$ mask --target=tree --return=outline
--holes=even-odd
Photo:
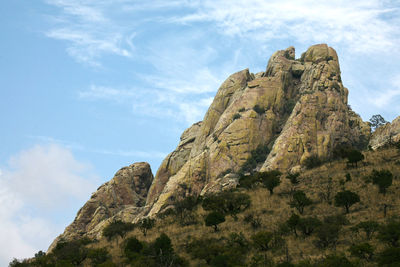
[[[356,225],[356,229],[362,229],[365,233],[367,241],[368,240],[370,240],[375,232],[379,229],[379,223],[378,223],[375,221],[363,221],[365,222],[360,222],[360,223]]]
[[[371,261],[374,254],[374,248],[368,243],[362,243],[360,244],[355,244],[350,247],[349,250],[352,256],[357,257],[364,260]]]
[[[233,217],[236,222],[237,218],[237,214],[245,210],[250,207],[251,203],[250,196],[244,193],[230,192],[222,192],[221,194],[215,195],[210,196],[204,199],[202,205],[203,209],[209,211],[217,211],[224,215],[229,215]]]
[[[265,187],[269,190],[271,195],[273,194],[273,192],[274,188],[278,186],[280,183],[280,178],[281,172],[274,170],[273,171],[261,172],[260,171],[259,176],[264,186]]]
[[[353,149],[347,153],[348,164],[349,162],[353,167],[355,163],[356,168],[357,167],[357,163],[360,161],[364,160],[364,156],[360,151]]]
[[[374,132],[377,128],[378,128],[386,123],[386,121],[381,115],[377,114],[375,115],[373,115],[370,119],[371,126]]]
[[[252,236],[251,238],[253,242],[253,246],[257,249],[261,251],[266,251],[270,249],[272,245],[273,233],[265,231],[261,231]]]
[[[378,257],[377,261],[379,264],[379,266],[394,266],[392,267],[400,266],[400,248],[390,247],[381,252]]]
[[[137,238],[133,237],[131,238],[129,238],[126,243],[125,250],[124,248],[125,255],[128,259],[132,260],[137,257],[142,250],[143,249],[143,245]]]
[[[103,236],[107,237],[108,240],[111,240],[115,235],[119,235],[122,239],[124,237],[126,233],[134,229],[134,224],[130,223],[123,222],[118,220],[119,221],[114,221],[112,222],[107,226],[103,229]]]
[[[324,223],[316,229],[316,234],[318,238],[315,243],[316,246],[320,248],[326,248],[330,246],[336,246],[339,236],[340,226],[335,224],[328,223]]]
[[[312,204],[311,198],[310,200],[303,191],[295,191],[292,197],[293,198],[291,202],[290,201],[290,206],[295,208],[300,212],[298,213],[303,214],[304,210],[304,206],[305,207]]]
[[[360,201],[360,199],[359,195],[355,193],[348,190],[344,190],[346,191],[339,192],[336,194],[335,199],[335,206],[339,207],[341,206],[345,207],[346,213],[349,213],[349,208],[354,204]]]
[[[225,216],[221,213],[217,211],[213,211],[207,215],[205,219],[205,222],[206,226],[212,226],[214,227],[214,231],[217,232],[218,230],[218,225],[224,222],[225,222]]]
[[[320,263],[322,264],[318,264],[318,266],[325,267],[354,267],[354,265],[344,256],[333,255],[329,255]]]
[[[155,224],[155,219],[149,218],[145,218],[140,221],[139,222],[139,227],[145,237],[147,235],[147,231],[153,228]]]
[[[400,221],[398,220],[392,219],[386,224],[380,227],[378,237],[382,242],[385,242],[394,247],[399,247],[400,233]]]
[[[300,218],[299,222],[298,223],[298,229],[300,229],[304,236],[309,236],[322,224],[320,220],[318,218],[312,217],[308,217],[304,218]]]
[[[389,170],[380,170],[382,171],[373,170],[371,176],[373,184],[378,185],[379,189],[379,192],[384,194],[385,196],[388,187],[391,185],[392,185],[393,175]]]
[[[297,238],[297,232],[296,230],[298,226],[300,219],[300,218],[297,214],[293,213],[289,219],[286,222],[287,227],[294,233]]]

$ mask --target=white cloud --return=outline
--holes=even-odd
[[[133,45],[132,40],[135,36],[131,29],[127,28],[122,24],[115,23],[112,19],[108,18],[106,13],[110,11],[114,6],[112,2],[102,1],[50,0],[46,0],[47,3],[59,8],[59,14],[51,16],[53,23],[52,29],[46,32],[47,37],[68,42],[67,53],[79,62],[85,63],[96,67],[101,66],[100,59],[104,54],[110,54],[128,58],[132,57]]]
[[[395,102],[396,103],[400,98],[400,75],[398,75],[391,79],[391,81],[387,84],[385,89],[374,93],[373,96],[368,98],[369,102],[378,108],[384,109],[385,108],[391,108]]]
[[[37,145],[14,156],[9,161],[8,166],[4,168],[0,180],[0,244],[7,245],[7,250],[0,250],[0,266],[6,266],[14,257],[18,258],[31,257],[39,250],[46,250],[55,237],[62,232],[67,223],[71,222],[76,211],[97,187],[99,183],[97,176],[93,175],[89,165],[78,161],[69,150],[58,145],[41,146]],[[62,210],[65,218],[54,217]],[[62,224],[53,223],[61,219]]]
[[[233,36],[249,36],[256,39],[269,40],[292,38],[298,41],[310,43],[319,42],[326,42],[344,45],[356,52],[363,52],[367,53],[395,48],[399,40],[398,18],[400,13],[399,8],[391,5],[389,1],[369,0],[356,2],[343,0],[329,1],[302,0],[294,1],[271,0],[269,1],[257,0],[241,1],[221,0],[206,0],[200,2],[195,11],[183,17],[175,17],[172,21],[184,23],[194,23],[204,21],[214,23],[218,26],[222,33]]]

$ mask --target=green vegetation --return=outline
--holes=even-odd
[[[114,221],[111,223],[103,229],[103,236],[104,236],[109,240],[111,240],[113,237],[118,235],[119,236],[122,238],[124,237],[127,232],[133,230],[135,226],[131,223],[127,223],[120,221]]]
[[[260,115],[265,113],[265,109],[261,107],[257,104],[253,107],[253,110]]]
[[[305,207],[311,205],[312,203],[311,199],[309,199],[303,191],[299,190],[300,191],[295,191],[292,196],[292,201],[290,202],[290,206],[296,208],[300,214],[303,214],[304,210]]]
[[[373,170],[371,174],[371,177],[373,184],[377,185],[379,188],[379,192],[383,194],[386,194],[387,188],[392,185],[393,177],[393,175],[390,171],[386,170],[376,171],[378,170]]]
[[[342,205],[345,209],[347,214],[348,212],[349,214],[349,208],[354,204],[358,202],[360,202],[360,197],[355,193],[348,190],[344,190],[346,191],[339,192],[336,194],[335,199],[335,206],[341,207]]]
[[[243,177],[246,172],[252,173],[256,167],[258,163],[260,163],[264,162],[270,152],[267,145],[264,145],[260,144],[255,150],[251,151],[251,155],[250,156],[246,161],[241,168],[239,172]]]
[[[146,236],[148,231],[149,230],[153,228],[155,223],[155,219],[153,219],[148,217],[143,219],[138,223],[139,228],[142,232],[144,236]]]
[[[241,115],[238,113],[237,113],[233,115],[232,120],[235,120],[241,118]]]
[[[310,169],[321,166],[323,163],[323,161],[316,155],[311,155],[304,161],[304,165],[305,165],[307,169]]]
[[[274,188],[278,186],[281,183],[280,178],[281,172],[274,170],[273,171],[261,172],[259,174],[260,179],[265,188],[267,188],[272,196],[273,192]]]
[[[354,163],[357,168],[357,166],[358,162],[364,160],[364,156],[360,151],[352,149],[353,150],[348,151],[346,156],[348,160],[348,163],[352,165],[354,168]]]
[[[210,226],[214,227],[214,231],[217,232],[218,230],[218,225],[224,222],[225,222],[225,216],[221,213],[217,211],[212,211],[212,212],[208,214],[205,218],[205,224],[206,226]]]
[[[379,114],[375,114],[377,115],[373,115],[370,119],[370,122],[372,130],[374,131],[381,126],[385,124],[386,124],[387,121],[380,115]]]

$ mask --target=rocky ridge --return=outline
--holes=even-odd
[[[384,125],[376,129],[373,133],[370,140],[369,145],[373,150],[374,150],[378,149],[392,142],[399,142],[400,140],[400,116],[396,118],[390,123],[387,123]]]
[[[165,158],[153,179],[150,168],[147,163],[136,163],[119,171],[111,181],[101,186],[79,212],[74,221],[59,238],[71,239],[80,236],[98,236],[103,228],[112,220],[119,219],[125,221],[134,222],[145,216],[153,216],[166,209],[173,207],[173,203],[189,195],[202,195],[214,193],[237,186],[239,178],[238,173],[257,147],[266,146],[271,151],[265,161],[258,164],[257,170],[278,169],[285,172],[300,170],[305,160],[312,155],[321,158],[330,158],[335,147],[342,145],[352,145],[359,148],[366,147],[370,138],[370,126],[359,117],[347,104],[348,91],[342,84],[339,62],[336,52],[325,44],[311,46],[297,61],[295,57],[295,49],[291,47],[276,52],[271,56],[265,72],[253,74],[246,69],[229,76],[220,87],[202,122],[195,123],[183,133],[176,149]]]

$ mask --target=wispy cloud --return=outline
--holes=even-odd
[[[162,159],[168,154],[160,151],[151,151],[131,150],[113,149],[93,148],[87,147],[79,143],[55,138],[47,136],[35,136],[31,135],[27,138],[33,139],[41,143],[46,146],[56,145],[57,146],[61,146],[68,149],[76,151],[81,151],[100,154],[107,155],[113,155],[125,157],[130,157],[152,159]],[[1,169],[0,172],[1,175]]]
[[[385,50],[396,47],[399,40],[398,20],[400,13],[400,9],[389,1],[376,0],[358,1],[359,2],[341,0],[331,1],[319,1],[309,0],[287,1],[277,0],[265,1],[259,0],[239,1],[221,0],[217,1],[205,0],[198,5],[194,12],[182,17],[175,17],[173,21],[183,23],[209,22],[217,25],[221,33],[233,36],[250,36],[256,39],[272,40],[290,38],[303,42],[326,42],[345,45],[354,51],[367,53]]]
[[[368,99],[371,104],[377,107],[377,108],[384,109],[391,107],[400,100],[400,74],[396,76],[390,81],[390,82],[388,86],[390,88],[386,88],[375,93],[373,97],[369,97]],[[400,110],[396,111],[399,112]]]
[[[104,1],[51,0],[46,0],[47,3],[59,8],[59,14],[51,16],[54,26],[45,33],[48,37],[68,42],[67,52],[78,61],[93,66],[101,66],[100,58],[105,54],[109,54],[124,57],[132,57],[134,32],[130,29],[125,27],[121,24],[116,23],[113,19],[108,17],[113,3]]]

